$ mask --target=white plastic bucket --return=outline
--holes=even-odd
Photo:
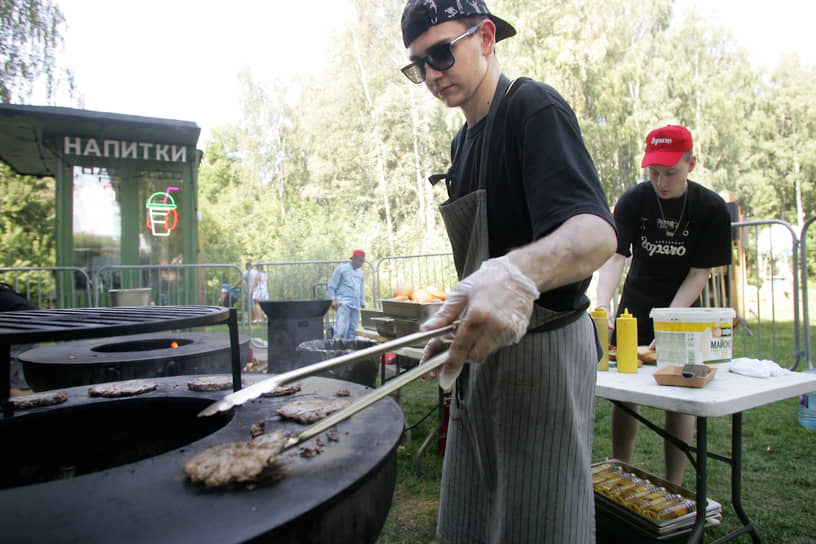
[[[658,366],[731,362],[733,349],[733,321],[736,315],[732,308],[653,308],[649,315],[653,319]]]

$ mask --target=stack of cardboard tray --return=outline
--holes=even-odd
[[[619,543],[635,544],[661,542],[684,542],[693,529],[697,513],[694,493],[632,465],[615,459],[593,464],[593,475],[602,471],[616,472],[624,479],[635,479],[647,481],[651,487],[662,488],[667,492],[694,503],[693,510],[673,518],[661,520],[646,516],[632,505],[622,500],[613,492],[609,493],[609,487],[595,475],[594,479],[596,515],[598,542],[609,544]],[[707,499],[706,512],[706,526],[718,525],[722,518],[722,506],[711,499]]]

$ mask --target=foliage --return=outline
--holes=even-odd
[[[52,266],[55,262],[55,233],[54,182],[52,178],[37,178],[17,175],[5,164],[0,163],[0,262],[9,267]]]
[[[447,198],[443,187],[428,184],[428,176],[448,170],[450,139],[464,121],[460,111],[447,108],[423,87],[408,83],[398,70],[408,60],[398,27],[404,0],[347,0],[356,14],[335,30],[324,72],[261,84],[248,70],[240,74],[242,114],[234,123],[215,129],[207,144],[199,178],[201,262],[239,262],[254,260],[337,259],[354,247],[365,247],[373,259],[387,255],[450,251],[437,206]],[[816,213],[816,114],[811,97],[816,86],[816,69],[793,57],[771,69],[753,69],[729,33],[693,13],[682,18],[673,13],[673,0],[607,0],[600,10],[594,3],[558,0],[543,4],[529,0],[493,0],[490,8],[515,24],[518,35],[497,45],[499,62],[509,77],[527,76],[549,83],[572,104],[610,205],[627,189],[643,178],[640,164],[645,134],[658,125],[677,122],[691,128],[699,161],[691,178],[739,202],[746,219],[785,219],[800,228],[806,218]],[[17,26],[0,27],[0,38],[26,52],[37,44],[46,48],[25,73],[54,73],[53,50],[59,43],[60,14],[50,1],[3,2],[0,20],[13,20]],[[13,89],[23,82],[3,74],[2,88]],[[11,32],[27,32],[28,38],[9,41]],[[816,252],[810,252],[808,267],[816,270]]]
[[[55,53],[62,44],[61,30],[64,23],[63,14],[52,0],[0,0],[0,102],[6,103],[23,101],[31,96],[42,79],[45,85],[45,99],[50,103],[55,96],[59,85],[67,84],[69,93],[73,91],[73,79],[70,71],[61,69],[58,65]]]
[[[693,14],[679,20],[672,12],[673,0],[609,0],[600,11],[593,3],[558,0],[543,6],[529,0],[495,0],[490,7],[514,23],[520,34],[496,46],[500,63],[509,77],[530,76],[557,88],[574,108],[611,206],[622,192],[642,178],[640,162],[646,132],[659,125],[675,122],[691,127],[699,160],[692,178],[741,203],[742,210],[751,218],[782,218],[797,224],[816,211],[814,188],[816,118],[811,99],[816,71],[791,58],[771,72],[751,70],[745,53],[728,33]],[[338,29],[326,71],[312,78],[288,81],[287,86],[262,87],[247,73],[241,77],[248,96],[243,120],[222,130],[242,134],[232,151],[235,178],[216,205],[242,208],[241,223],[253,239],[262,231],[262,244],[237,237],[232,220],[224,220],[202,239],[218,245],[232,244],[252,258],[338,258],[352,246],[366,247],[373,256],[450,250],[436,208],[446,197],[444,188],[429,186],[427,176],[448,170],[449,141],[464,120],[458,110],[448,110],[423,87],[409,84],[398,71],[407,58],[398,27],[403,1],[352,0],[356,13],[347,27]],[[202,171],[202,187],[215,182],[206,179],[219,155],[208,151]],[[205,218],[216,216],[201,199]]]

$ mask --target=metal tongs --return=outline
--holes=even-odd
[[[211,404],[199,413],[199,417],[209,416],[245,403],[279,387],[325,370],[353,362],[366,357],[383,353],[418,341],[440,336],[455,330],[458,321],[444,327],[415,333],[347,354],[309,365],[268,378],[235,392],[228,394],[222,399]],[[348,407],[321,421],[333,420],[327,428],[361,410],[377,400],[404,386],[428,372],[442,366],[447,359],[447,350],[422,364],[392,380],[385,385],[374,390]],[[353,408],[350,413],[345,413]]]
[[[288,449],[325,431],[366,408],[372,404],[431,371],[441,367],[447,360],[449,351],[445,350],[417,367],[403,373],[389,381],[384,385],[373,390],[346,407],[309,426],[298,434],[288,439],[281,450]]]

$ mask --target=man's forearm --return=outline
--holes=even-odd
[[[533,281],[541,292],[547,291],[587,278],[610,258],[616,249],[617,243],[613,227],[601,217],[589,214],[582,214],[570,218],[552,233],[536,241],[508,253],[507,257],[519,270]]]
[[[711,269],[709,268],[694,268],[692,267],[675,295],[670,305],[672,307],[690,307],[695,302],[706,285]]]
[[[610,302],[615,293],[624,269],[626,257],[616,252],[600,269],[597,288],[597,305],[605,307],[608,311],[611,307]]]

